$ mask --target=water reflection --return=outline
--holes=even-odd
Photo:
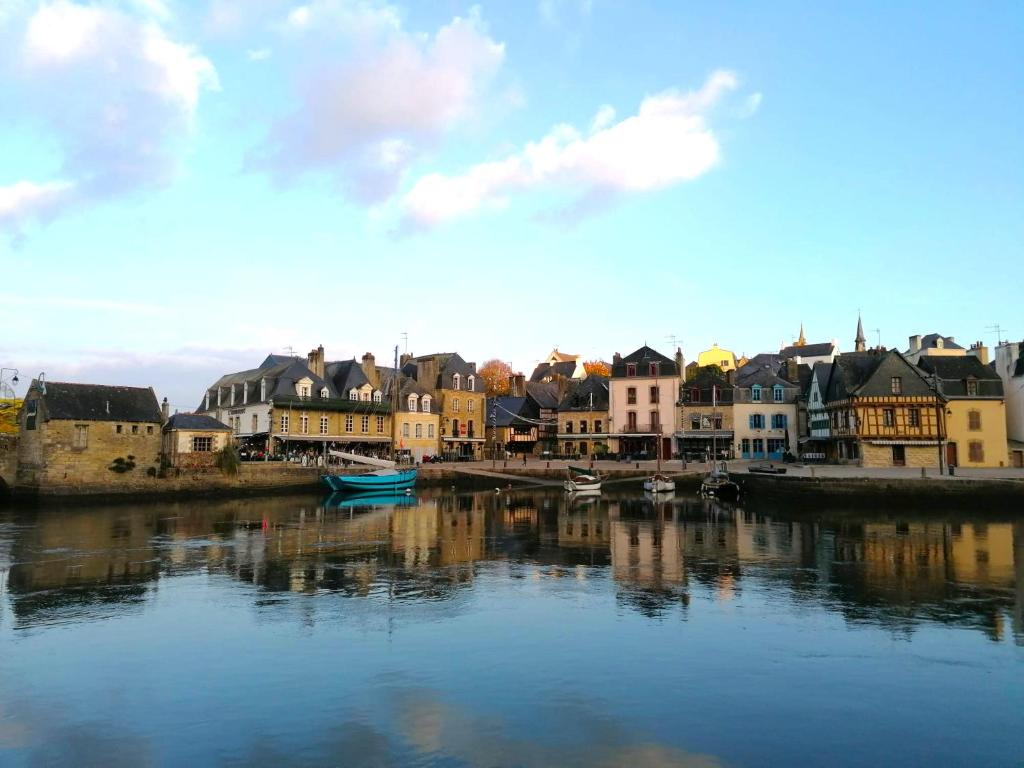
[[[101,507],[8,510],[0,521],[0,579],[16,628],[105,617],[145,603],[162,579],[192,573],[223,575],[261,588],[263,605],[273,605],[272,593],[333,594],[379,600],[445,601],[473,588],[482,564],[503,562],[539,568],[539,578],[611,579],[619,605],[650,617],[687,616],[694,593],[729,602],[751,585],[796,603],[811,603],[842,615],[847,621],[880,624],[905,635],[924,621],[977,628],[996,641],[1008,636],[1023,642],[1021,598],[1024,587],[1024,528],[1021,523],[961,516],[940,521],[911,519],[902,522],[885,515],[755,513],[696,498],[657,499],[607,496],[594,499],[569,499],[559,494],[512,492],[467,494],[426,492],[418,497],[351,499],[298,497]]]

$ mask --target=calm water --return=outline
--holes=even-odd
[[[658,504],[630,496],[571,503],[558,494],[422,494],[413,504],[344,507],[313,497],[101,507],[0,510],[0,764],[130,766],[514,766],[925,765],[1024,765],[1024,523],[945,512],[939,520],[878,508],[807,515],[772,506],[733,510],[686,498]]]

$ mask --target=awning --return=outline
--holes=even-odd
[[[337,436],[284,434],[274,433],[273,437],[281,440],[285,440],[293,442],[325,442],[348,443],[390,443],[390,438],[386,436],[354,436],[348,435],[341,437]]]
[[[941,443],[937,440],[866,440],[865,442],[875,445],[879,445],[928,446],[937,446]]]

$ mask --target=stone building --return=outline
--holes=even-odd
[[[482,459],[485,440],[486,399],[484,382],[478,377],[475,363],[467,362],[456,353],[440,353],[416,357],[403,354],[400,373],[414,380],[430,396],[440,415],[440,429],[438,453],[452,458],[467,459]]]
[[[736,372],[733,409],[734,445],[736,456],[744,459],[780,461],[787,452],[795,454],[797,449],[799,382],[783,378],[774,366],[757,364],[756,358]],[[791,367],[794,377],[797,366],[793,361]]]
[[[158,471],[161,448],[161,428],[164,417],[153,389],[33,380],[26,395],[20,412],[16,486],[19,490],[44,492],[52,488],[73,486],[83,489],[128,486],[145,477],[150,469]]]
[[[1001,343],[996,349],[994,368],[1003,383],[1004,390],[1008,438],[1011,442],[1011,464],[1016,467],[1024,467],[1024,341]]]
[[[396,449],[399,459],[419,463],[428,457],[438,455],[441,418],[430,391],[409,377],[401,376],[399,380],[401,386],[398,398],[398,409],[395,417],[397,422]],[[387,379],[384,385],[385,399],[390,399],[394,373],[393,369],[387,369]]]
[[[566,395],[559,404],[557,413],[558,425],[558,439],[561,453],[570,456],[588,457],[600,456],[608,452],[608,425],[609,391],[608,378],[594,375],[588,377]]]
[[[531,383],[547,383],[561,379],[570,379],[583,380],[587,375],[584,364],[579,355],[565,353],[555,348],[546,359],[537,365],[530,378]]]
[[[713,369],[702,369],[682,385],[679,401],[679,413],[676,423],[676,453],[686,460],[697,461],[706,460],[712,457],[731,458],[734,432],[733,406],[735,395],[735,389],[728,379],[715,373]]]
[[[612,373],[609,383],[609,421],[610,449],[614,452],[655,459],[660,441],[662,458],[671,456],[672,436],[675,432],[676,406],[679,393],[682,352],[677,350],[675,361],[647,346],[643,346],[624,358],[617,354],[613,357]]]
[[[214,466],[216,453],[230,444],[232,439],[232,432],[231,428],[207,415],[190,413],[178,413],[171,416],[162,426],[162,452],[165,459],[175,468],[186,469],[208,468]]]

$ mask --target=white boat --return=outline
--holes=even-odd
[[[652,476],[644,481],[643,486],[644,490],[655,493],[663,493],[675,491],[675,485],[674,481],[665,475],[660,473]]]
[[[563,486],[565,490],[571,493],[575,493],[587,491],[600,491],[601,487],[601,478],[595,475],[581,474],[577,474],[572,477],[564,481]]]

